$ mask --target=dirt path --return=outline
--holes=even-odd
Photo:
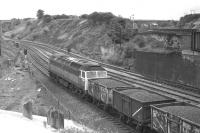
[[[56,101],[53,100],[51,96],[47,93],[45,89],[39,87],[35,81],[31,79],[29,73],[16,70],[13,70],[12,74],[10,74],[1,79],[0,80],[0,109],[9,110],[18,112],[22,112],[22,105],[25,101],[30,100],[33,102],[33,114],[38,115],[46,116],[46,113],[51,106],[55,106],[56,105]]]

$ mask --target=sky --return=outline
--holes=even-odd
[[[200,0],[0,0],[0,20],[6,20],[14,18],[36,18],[36,14],[38,9],[44,10],[45,14],[55,15],[55,14],[78,15],[85,14],[89,14],[95,11],[100,12],[111,12],[115,15],[119,15],[123,17],[128,18],[133,14],[135,19],[143,19],[166,20],[179,20],[180,17],[187,13],[188,14],[193,10],[200,13]]]

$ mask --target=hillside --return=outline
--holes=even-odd
[[[132,71],[156,80],[164,79],[188,84],[199,87],[199,77],[197,76],[200,71],[197,58],[200,56],[181,55],[181,50],[190,50],[190,47],[179,47],[180,45],[184,46],[184,44],[189,45],[187,38],[180,40],[174,36],[170,42],[169,48],[165,37],[147,34],[138,34],[138,31],[142,31],[153,27],[162,28],[176,27],[181,25],[181,28],[187,28],[187,24],[198,24],[199,17],[194,15],[181,18],[179,22],[175,21],[138,20],[134,23],[130,19],[118,17],[110,13],[99,13],[95,12],[91,14],[79,16],[55,15],[56,16],[45,15],[39,19],[23,19],[16,25],[11,28],[11,30],[4,31],[4,35],[8,37],[46,43],[87,56],[91,58],[115,65],[126,68]],[[190,70],[194,70],[193,74]]]
[[[154,51],[162,51],[164,44],[164,40],[160,39],[156,37],[149,36],[137,35],[137,30],[133,29],[133,22],[129,19],[117,17],[110,13],[99,13],[95,12],[89,15],[83,15],[79,17],[75,16],[68,16],[66,19],[66,16],[53,16],[47,15],[41,19],[25,19],[15,26],[12,30],[5,32],[5,36],[12,37],[10,38],[24,39],[34,41],[42,42],[50,44],[66,49],[83,54],[92,58],[103,61],[122,66],[127,64],[123,60],[130,57],[131,51],[137,50]]]
[[[200,29],[200,14],[190,14],[186,15],[180,18],[179,25],[181,28],[187,28]]]

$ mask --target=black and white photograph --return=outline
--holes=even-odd
[[[0,5],[0,133],[200,133],[200,0],[2,0]]]

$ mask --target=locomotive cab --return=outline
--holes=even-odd
[[[82,66],[80,70],[81,71],[80,76],[82,80],[83,82],[84,80],[84,88],[86,92],[88,89],[88,80],[92,79],[107,78],[107,72],[104,68],[99,65],[95,63],[96,64],[89,62],[91,63],[89,63],[82,65]]]
[[[86,70],[88,71],[82,70],[81,71],[81,76],[80,74],[81,78],[88,79],[104,78],[107,78],[107,71],[101,67],[99,67],[99,70],[94,70],[96,71],[92,70],[90,71]]]

